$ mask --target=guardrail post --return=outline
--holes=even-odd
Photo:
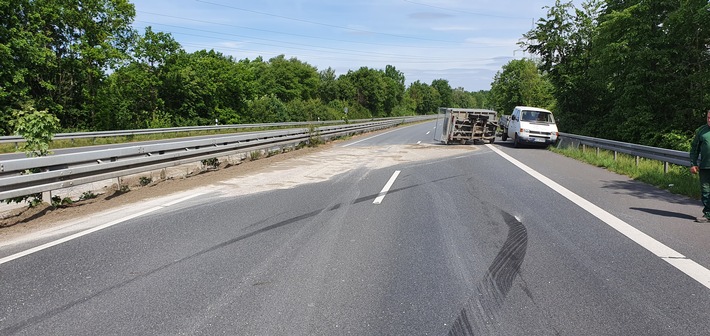
[[[637,156],[635,157],[636,167],[638,167],[640,163],[640,156]]]
[[[616,151],[614,151],[614,161],[617,161],[618,156],[618,152]]]
[[[669,164],[668,162],[664,162],[664,173],[668,173],[669,169]]]
[[[600,148],[598,147],[596,147],[596,156],[599,156],[600,150]]]

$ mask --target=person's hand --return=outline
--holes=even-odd
[[[697,166],[691,166],[690,169],[691,174],[697,174],[699,169],[699,167]]]

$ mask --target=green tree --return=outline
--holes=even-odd
[[[13,111],[14,119],[11,123],[15,130],[16,134],[21,136],[26,140],[23,149],[27,157],[34,157],[45,156],[51,154],[49,147],[53,136],[59,126],[59,119],[46,111],[38,111],[29,103],[24,103],[22,109]],[[18,203],[28,201],[30,207],[34,207],[42,202],[42,193],[38,193],[2,200],[8,204],[13,202]],[[27,174],[40,172],[38,169],[24,172]]]
[[[80,3],[68,0],[23,0],[13,1],[1,0],[0,7],[3,22],[0,26],[0,55],[2,59],[0,69],[0,80],[3,84],[0,90],[0,99],[5,113],[31,100],[38,109],[48,109],[56,113],[65,129],[86,129],[93,125],[96,95],[109,68],[114,68],[127,58],[126,52],[132,33],[130,26],[135,14],[134,7],[126,0],[87,0]]]
[[[547,108],[551,108],[554,104],[554,100],[551,93],[552,87],[548,80],[540,74],[534,62],[528,59],[512,60],[508,64],[504,65],[502,70],[495,74],[491,89],[493,104],[495,110],[508,115],[515,107],[520,105]]]
[[[441,107],[451,107],[453,103],[452,100],[453,91],[448,81],[444,79],[437,79],[432,81],[431,86],[439,92],[440,101],[438,105]]]
[[[369,110],[372,117],[379,117],[385,115],[386,83],[384,79],[384,74],[380,71],[366,67],[362,67],[355,71],[350,71],[346,74],[340,77],[339,81],[346,81],[351,85],[347,86],[352,89],[344,93],[349,95],[346,100],[351,101],[360,105]]]
[[[385,95],[384,114],[386,116],[400,115],[403,113],[407,113],[405,109],[401,109],[395,113],[394,110],[401,105],[404,97],[405,87],[405,74],[398,70],[392,65],[387,65],[384,72]]]
[[[28,0],[0,0],[0,135],[8,135],[12,133],[11,123],[14,110],[19,109],[33,98],[33,87],[43,87],[52,85],[41,76],[42,72],[53,59],[51,50],[45,47],[50,41],[50,37],[45,35],[36,2]]]
[[[25,143],[23,149],[27,157],[36,157],[50,155],[49,145],[53,136],[59,127],[59,121],[57,117],[45,111],[39,111],[34,108],[30,104],[26,104],[22,110],[15,110],[13,124],[16,134],[21,136],[25,139]]]
[[[318,96],[320,80],[320,76],[316,68],[295,58],[286,59],[284,55],[279,55],[269,60],[268,63],[258,69],[257,79],[259,83],[259,93],[269,95],[273,94],[283,102],[287,102],[296,99],[308,100]]]
[[[466,91],[461,87],[452,90],[451,101],[451,107],[468,108],[473,108],[478,107],[478,102],[475,96],[469,92]]]
[[[583,3],[581,9],[575,8],[571,1],[563,4],[560,0],[556,0],[555,5],[549,8],[546,17],[538,20],[535,27],[524,35],[524,41],[520,44],[526,51],[539,56],[539,67],[552,84],[556,107],[556,116],[561,128],[568,132],[576,132],[589,135],[590,130],[598,129],[598,123],[604,120],[607,108],[602,104],[606,89],[604,83],[592,80],[592,64],[593,40],[597,32],[597,21],[602,3],[598,0],[590,0]]]
[[[338,95],[337,78],[335,74],[335,70],[330,67],[326,69],[319,72],[319,76],[318,97],[323,101],[327,103],[333,100],[338,99]]]
[[[95,98],[102,81],[106,75],[106,69],[114,67],[129,57],[126,53],[127,41],[133,33],[130,26],[135,15],[135,8],[126,0],[96,0],[82,1],[80,7],[75,1],[65,0],[41,0],[32,2],[37,6],[42,26],[49,38],[50,43],[46,47],[54,53],[52,63],[43,64],[43,72],[40,80],[51,85],[36,85],[33,95],[47,98],[38,100],[39,104],[56,111],[64,129],[91,129],[91,121],[94,120]]]
[[[412,82],[407,90],[406,94],[413,104],[415,113],[418,115],[422,115],[438,113],[440,98],[439,93],[436,89],[425,83],[418,81]]]
[[[173,125],[172,119],[168,114],[161,94],[166,63],[178,53],[181,49],[180,45],[167,33],[154,33],[151,27],[147,27],[143,36],[136,36],[134,56],[134,61],[116,70],[107,78],[98,92],[97,111],[99,129],[130,129],[152,127],[168,127]]]
[[[166,110],[170,111],[173,124],[180,126],[203,125],[214,124],[216,119],[220,123],[232,123],[254,118],[246,115],[248,101],[252,98],[252,92],[246,83],[254,80],[250,71],[251,63],[237,62],[230,56],[226,56],[218,52],[201,50],[193,53],[180,52],[167,63],[162,80],[163,84],[160,97],[165,101]]]
[[[640,1],[625,3],[617,3],[606,11],[600,20],[599,31],[595,41],[596,49],[594,55],[596,76],[599,81],[603,80],[608,90],[605,100],[610,103],[605,128],[607,137],[624,141],[653,145],[664,142],[664,135],[685,129],[688,138],[695,127],[707,104],[702,97],[708,90],[707,70],[703,70],[703,62],[708,65],[707,47],[708,35],[707,25],[709,4],[705,1],[676,1],[661,0],[650,2]]]
[[[473,107],[491,109],[493,109],[493,104],[491,100],[491,94],[489,90],[480,90],[476,92],[470,92],[470,95],[474,98],[476,103]]]
[[[286,104],[273,94],[269,96],[261,96],[248,102],[248,108],[252,116],[252,118],[248,121],[258,123],[264,123],[287,122],[291,121],[288,112],[288,108]]]

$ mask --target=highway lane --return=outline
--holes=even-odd
[[[325,181],[246,195],[225,197],[216,190],[52,247],[0,264],[0,335],[139,334],[339,335],[344,334],[375,335],[617,335],[640,334],[667,335],[699,335],[709,330],[710,290],[509,162],[485,144],[460,153],[459,146],[432,146],[433,122],[401,128],[341,145],[350,150],[370,148],[372,154],[354,161],[379,161],[421,141],[437,152],[452,151],[453,155],[375,168],[356,166]],[[693,223],[686,217],[699,208],[695,203],[539,149],[515,149],[499,142],[493,146],[708,268],[706,251],[710,229]],[[380,204],[373,203],[396,171],[397,177]]]

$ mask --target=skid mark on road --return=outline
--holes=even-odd
[[[486,145],[496,153],[553,190],[577,205],[602,221],[620,233],[692,278],[704,286],[710,289],[710,270],[692,260],[641,231],[601,208],[569,190],[517,160],[506,154],[499,149],[492,145]]]
[[[473,294],[459,315],[449,331],[448,336],[468,336],[483,333],[487,335],[495,335],[499,334],[495,329],[498,324],[499,311],[512,286],[515,279],[518,275],[527,251],[528,234],[524,225],[515,217],[501,210],[504,220],[508,227],[508,234],[505,242],[490,266],[485,276],[477,286]]]

